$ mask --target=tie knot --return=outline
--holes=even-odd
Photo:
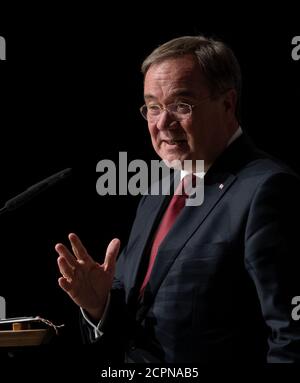
[[[174,194],[177,195],[182,195],[186,197],[187,197],[193,192],[195,187],[196,187],[196,182],[197,177],[193,174],[189,174],[185,175],[179,184]]]

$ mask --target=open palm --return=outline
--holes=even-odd
[[[113,239],[108,246],[103,264],[96,263],[89,254],[76,234],[72,233],[68,236],[72,249],[72,253],[67,247],[62,244],[56,244],[55,249],[59,255],[57,260],[59,269],[62,275],[58,281],[60,286],[71,298],[76,304],[86,310],[93,319],[100,319],[103,313],[109,292],[111,288],[115,271],[115,263],[120,247],[120,243],[119,239]]]

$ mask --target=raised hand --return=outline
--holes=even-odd
[[[108,245],[105,258],[104,263],[100,265],[92,259],[76,234],[72,233],[68,236],[72,249],[72,253],[67,247],[62,244],[56,244],[55,249],[59,255],[57,261],[59,269],[62,275],[58,280],[60,286],[71,298],[76,304],[84,309],[94,320],[99,320],[102,316],[109,292],[111,288],[115,270],[116,259],[120,248],[120,240],[115,238]]]

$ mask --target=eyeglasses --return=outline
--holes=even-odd
[[[166,109],[172,116],[175,120],[180,121],[188,118],[191,116],[193,108],[194,108],[210,98],[212,96],[208,96],[204,98],[198,103],[193,105],[186,103],[182,102],[174,103],[169,104],[164,107],[158,104],[152,104],[148,105],[144,104],[140,109],[142,116],[147,120],[152,122],[158,120],[161,114]]]

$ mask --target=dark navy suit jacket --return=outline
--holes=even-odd
[[[168,196],[145,196],[141,199],[128,243],[118,259],[108,316],[103,327],[104,336],[96,342],[113,351],[105,353],[112,359],[126,355],[126,360],[136,362],[207,362],[211,361],[290,362],[300,361],[300,323],[291,319],[292,298],[300,293],[300,257],[299,250],[300,184],[298,176],[284,165],[254,147],[244,134],[226,149],[205,175],[204,201],[201,206],[184,207],[172,228],[160,246],[148,285],[142,301],[138,299],[139,290],[146,268],[153,234],[170,199]],[[87,326],[82,326],[85,339],[92,341],[91,329]]]

